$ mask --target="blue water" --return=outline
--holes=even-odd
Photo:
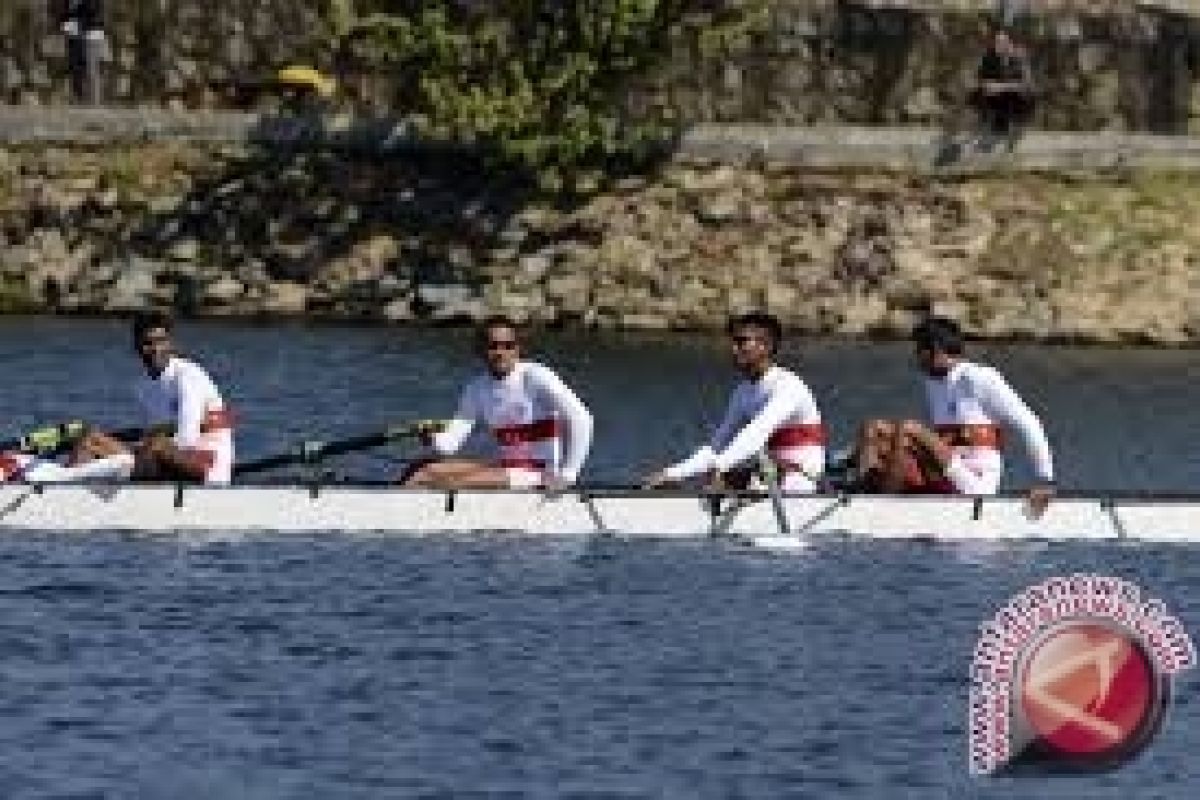
[[[0,753],[0,791],[5,797],[322,798],[429,797],[1195,797],[1200,725],[1195,680],[1186,675],[1165,730],[1139,761],[1109,775],[1071,778],[970,778],[966,761],[967,667],[976,627],[1007,598],[1041,577],[1084,569],[1120,574],[1162,598],[1194,630],[1200,562],[1185,549],[1014,545],[994,549],[886,543],[832,544],[799,556],[774,556],[708,543],[318,536],[219,540],[47,535],[0,538]]]
[[[1183,675],[1165,729],[1137,762],[1098,777],[969,777],[966,730],[969,658],[978,626],[1017,591],[1052,575],[1084,571],[1125,576],[1165,602],[1193,633],[1200,629],[1200,548],[1138,545],[828,542],[797,554],[773,555],[718,542],[624,542],[587,537],[235,536],[217,531],[194,537],[0,534],[0,797],[7,798],[810,798],[1188,798],[1200,792],[1200,716],[1195,675]],[[469,365],[458,333],[196,325],[181,335],[222,380],[243,414],[242,448],[249,456],[319,428],[355,430],[376,420],[442,414]],[[1196,354],[1005,347],[989,353],[1044,412],[1073,485],[1187,488],[1200,474],[1193,458]],[[690,444],[696,428],[717,414],[726,385],[721,344],[701,339],[556,337],[544,350],[572,376],[603,422],[591,475],[617,480]],[[0,359],[8,379],[0,403],[14,431],[33,421],[81,415],[119,423],[131,369],[124,329],[111,323],[22,321],[0,325]],[[918,410],[902,348],[813,342],[786,355],[809,375],[839,433],[869,409]],[[402,452],[353,463],[354,469],[387,471]]]

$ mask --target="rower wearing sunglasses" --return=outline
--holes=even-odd
[[[499,316],[485,322],[478,333],[478,347],[487,369],[467,384],[462,393],[456,413],[440,432],[423,435],[425,443],[435,451],[436,457],[417,464],[399,481],[405,486],[449,489],[534,488],[556,489],[575,483],[591,447],[593,417],[577,396],[554,371],[539,363],[522,360],[517,325]],[[498,449],[498,457],[491,461],[451,457],[459,451],[477,422],[482,422],[490,431]]]
[[[786,492],[809,493],[816,491],[825,465],[825,431],[816,402],[809,388],[797,374],[774,362],[783,331],[778,319],[766,313],[749,313],[732,319],[728,326],[734,364],[743,379],[733,391],[724,418],[708,443],[697,450],[693,455],[646,478],[643,485],[652,488],[706,475],[710,488],[762,488],[763,466],[779,475],[779,487]]]

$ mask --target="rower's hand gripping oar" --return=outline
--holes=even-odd
[[[393,426],[368,434],[331,441],[305,441],[285,452],[238,464],[234,467],[233,474],[239,476],[295,465],[312,465],[330,457],[371,449],[404,439],[423,436],[443,429],[447,423],[442,420],[422,420],[406,424]]]

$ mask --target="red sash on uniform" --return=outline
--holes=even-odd
[[[947,424],[935,426],[936,433],[949,445],[956,447],[976,447],[1002,450],[1002,432],[999,426],[991,424]]]
[[[227,407],[207,409],[201,424],[201,433],[207,433],[214,432],[219,430],[230,429],[234,427],[234,413]]]
[[[826,435],[824,426],[818,422],[814,424],[799,424],[783,426],[775,430],[768,440],[767,445],[769,449],[809,446],[823,446],[826,442]]]
[[[519,454],[521,447],[558,438],[562,431],[562,425],[557,419],[547,418],[528,423],[500,426],[493,429],[493,434],[501,449],[517,449]],[[537,471],[545,469],[546,465],[544,460],[517,454],[507,456],[502,454],[496,463],[501,467],[507,469],[523,469]]]

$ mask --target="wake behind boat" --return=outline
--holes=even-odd
[[[770,547],[794,547],[832,537],[848,536],[885,539],[925,538],[937,540],[1139,540],[1169,542],[1200,542],[1195,523],[1200,517],[1200,496],[1095,494],[1061,497],[1039,518],[1031,519],[1021,497],[794,495],[780,499],[789,530],[783,533],[770,497],[761,493],[709,494],[682,490],[574,489],[561,493],[521,490],[448,491],[362,484],[193,486],[156,484],[55,484],[42,486],[10,485],[0,487],[0,531],[80,532],[87,531],[131,531],[157,534],[196,531],[306,533],[312,532],[430,534],[610,535],[633,538],[684,538],[727,537]]]

